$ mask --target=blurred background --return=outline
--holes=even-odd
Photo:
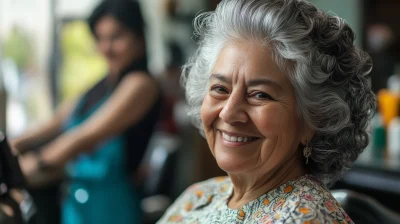
[[[107,71],[107,64],[97,51],[95,43],[85,19],[100,0],[0,0],[0,129],[6,132],[10,139],[48,119],[60,103],[76,98],[101,79]],[[190,184],[216,176],[225,175],[216,165],[205,141],[191,125],[186,115],[183,91],[179,87],[180,67],[197,47],[193,37],[192,20],[198,12],[212,10],[218,4],[219,0],[141,0],[141,4],[147,27],[146,34],[150,72],[161,82],[164,93],[164,107],[161,118],[138,173],[143,176],[141,184],[145,195],[142,205],[143,210],[151,217],[157,217],[156,213],[162,213],[164,208],[179,195]],[[374,198],[388,208],[400,212],[398,204],[400,197],[400,31],[399,15],[400,5],[399,0],[311,0],[319,7],[346,19],[357,35],[356,44],[368,52],[373,57],[374,67],[371,73],[373,88],[379,99],[379,109],[371,124],[372,141],[351,170],[333,189],[349,189],[366,194]],[[54,223],[57,213],[52,222],[45,219],[42,223]],[[148,223],[155,222],[150,217]]]

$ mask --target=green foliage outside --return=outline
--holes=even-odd
[[[29,36],[19,27],[15,26],[5,40],[3,46],[2,46],[4,58],[8,58],[14,61],[19,69],[23,70],[29,66],[33,59],[32,54],[32,48],[31,44],[29,40]]]
[[[105,61],[96,49],[95,42],[85,21],[75,21],[67,24],[63,27],[61,36],[62,54],[63,61],[60,70],[61,101],[63,101],[77,98],[104,76],[107,70],[107,66]]]

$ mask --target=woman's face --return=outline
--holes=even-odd
[[[296,113],[296,104],[294,90],[286,74],[280,70],[274,60],[270,49],[256,43],[243,41],[229,43],[221,50],[209,80],[208,90],[201,109],[202,122],[210,149],[220,167],[227,172],[232,174],[247,173],[258,173],[262,175],[284,166],[289,166],[288,161],[293,159],[300,160],[298,147],[301,142],[305,143],[307,139],[304,133],[303,126]]]
[[[139,57],[142,53],[144,48],[144,44],[142,38],[140,38],[133,33],[116,20],[113,16],[105,16],[96,23],[95,29],[95,35],[97,40],[97,44],[98,48],[105,58],[108,64],[110,72],[113,74],[117,74],[127,67],[134,60]]]

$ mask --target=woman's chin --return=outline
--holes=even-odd
[[[250,161],[249,161],[244,158],[237,155],[231,155],[224,153],[220,153],[216,152],[216,156],[215,156],[218,166],[223,170],[228,173],[234,174],[235,173],[241,173],[251,168],[251,167],[248,166],[251,165]]]

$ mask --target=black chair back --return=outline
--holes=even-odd
[[[346,212],[352,219],[356,223],[381,224],[400,224],[400,215],[390,210],[384,206],[374,199],[366,195],[358,193],[353,191],[347,190],[331,190],[332,194],[335,198],[342,206]]]

